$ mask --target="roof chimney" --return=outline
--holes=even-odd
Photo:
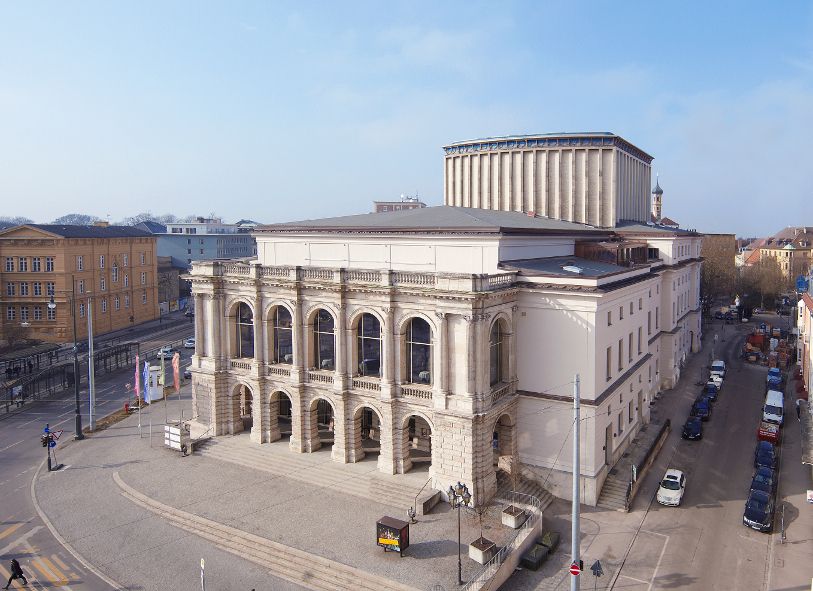
[[[100,227],[107,227],[109,226],[109,222],[105,220],[97,220],[93,222],[93,226]]]

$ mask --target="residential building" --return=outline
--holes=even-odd
[[[419,200],[417,196],[409,196],[402,194],[400,201],[374,201],[373,204],[374,208],[372,212],[377,213],[393,211],[409,210],[419,208],[426,207],[426,204]]]
[[[785,278],[790,279],[807,273],[813,263],[813,227],[788,227],[766,240],[765,244],[759,248],[760,260],[771,258],[776,260]]]
[[[194,222],[172,223],[165,225],[154,222],[143,222],[135,226],[150,232],[157,237],[158,256],[170,256],[174,265],[189,268],[193,261],[203,260],[244,258],[256,256],[256,243],[250,232],[258,223],[250,220],[242,220],[237,224],[224,223],[221,218],[201,218]]]
[[[157,289],[159,306],[161,314],[179,310],[182,306],[181,301],[183,296],[188,296],[188,289],[185,280],[181,279],[181,275],[187,271],[186,266],[182,267],[172,262],[172,258],[168,256],[157,256],[158,265],[157,269],[158,275]],[[142,274],[141,279],[145,279]]]
[[[357,462],[366,455],[362,437],[378,440],[377,469],[392,475],[409,471],[416,462],[428,462],[432,488],[444,491],[459,480],[470,484],[476,503],[488,499],[496,488],[497,474],[517,456],[525,473],[565,499],[571,492],[570,435],[574,375],[580,375],[583,425],[581,476],[584,502],[595,504],[606,476],[648,419],[655,396],[678,382],[687,355],[699,349],[701,335],[699,289],[701,236],[695,232],[646,224],[650,211],[648,163],[639,189],[642,205],[621,191],[604,191],[598,209],[614,227],[602,227],[501,209],[443,206],[278,224],[256,228],[257,260],[195,262],[192,273],[197,348],[193,357],[193,431],[223,435],[244,432],[259,446],[285,437],[294,453],[308,453],[328,444],[335,462]],[[640,216],[642,220],[615,219],[617,208]],[[625,151],[644,153],[623,144]]]
[[[92,310],[94,334],[102,334],[158,318],[157,281],[156,239],[145,231],[127,226],[110,226],[104,221],[92,226],[33,224],[18,226],[0,231],[0,327],[5,331],[24,322],[29,338],[50,342],[61,343],[73,341],[73,319],[71,315],[71,302],[75,310],[77,339],[87,339],[88,315]],[[54,309],[47,307],[53,296]]]

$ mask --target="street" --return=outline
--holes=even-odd
[[[17,558],[25,572],[32,589],[96,590],[109,589],[110,585],[83,565],[57,541],[39,517],[32,496],[31,481],[38,467],[46,458],[46,449],[41,446],[40,440],[45,424],[49,424],[52,431],[64,430],[55,449],[53,464],[60,462],[60,451],[66,445],[82,445],[82,442],[73,442],[75,418],[74,389],[70,388],[49,399],[37,401],[6,414],[0,414],[0,494],[4,500],[0,513],[2,520],[0,527],[0,577],[5,581],[9,578],[8,566],[11,558]],[[133,367],[112,373],[96,376],[96,418],[101,418],[121,408],[124,402],[133,398],[124,385],[133,382]],[[192,326],[183,326],[161,331],[158,336],[145,336],[140,344],[142,352],[192,335]],[[87,427],[89,418],[87,383],[83,380],[80,396],[83,427]],[[179,349],[182,361],[181,368],[187,366],[193,349]],[[87,366],[81,368],[86,372]]]

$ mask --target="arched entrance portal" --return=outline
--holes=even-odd
[[[509,415],[503,413],[496,422],[492,431],[493,464],[499,469],[510,470],[509,465],[516,449],[514,434],[514,425],[513,421]]]
[[[264,421],[267,426],[267,434],[263,441],[270,442],[281,440],[289,442],[292,434],[292,404],[289,395],[283,391],[274,391],[270,397],[268,407],[268,414]]]
[[[381,451],[381,432],[382,422],[377,410],[368,406],[361,406],[354,412],[352,427],[349,461],[358,462],[366,458],[370,461],[377,461]]]
[[[332,404],[327,399],[321,398],[316,398],[310,403],[308,424],[309,430],[309,448],[307,451],[312,452],[323,448],[332,449],[335,438],[334,428],[335,414]]]
[[[403,437],[402,447],[404,456],[403,461],[403,472],[412,471],[430,471],[432,462],[432,427],[426,419],[417,415],[406,416],[404,428],[402,429]]]
[[[251,389],[247,386],[243,384],[237,384],[232,392],[230,409],[231,411],[229,431],[232,435],[251,430],[253,425],[253,395]]]

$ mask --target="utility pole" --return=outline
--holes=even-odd
[[[93,336],[93,321],[92,296],[89,295],[87,301],[88,323],[88,365],[89,387],[89,427],[91,432],[95,431],[95,366]]]
[[[573,477],[572,500],[572,546],[571,551],[572,557],[571,564],[580,565],[580,524],[579,520],[580,484],[580,381],[579,374],[576,373],[574,383],[574,417],[573,440]],[[580,586],[579,579],[579,575],[571,575],[571,591],[579,591]]]

